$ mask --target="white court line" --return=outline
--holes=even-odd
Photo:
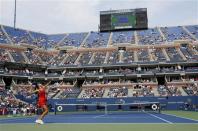
[[[133,125],[134,124],[140,124],[138,125],[147,124],[149,125],[152,124],[167,125],[170,123],[44,123],[44,125],[49,124],[62,124],[60,125],[74,124],[74,125],[77,124],[86,124],[84,125],[89,124],[95,124],[93,125],[98,124],[96,125],[108,124],[106,125],[110,124],[114,125],[115,124],[123,124],[121,125],[129,124]],[[32,122],[33,123],[0,123],[0,127],[2,125],[6,125],[19,124],[20,125],[21,124],[25,124],[29,125],[32,124],[36,124]],[[190,125],[188,124],[193,125],[197,125],[197,123],[174,123],[172,124],[179,125]]]
[[[105,114],[103,115],[94,116],[93,118],[98,118],[104,116],[105,116]]]
[[[162,114],[172,116],[179,118],[187,119],[190,120],[198,122],[198,120],[193,119],[184,117],[171,114],[164,113],[160,113]]]
[[[170,124],[174,124],[173,123],[167,120],[157,116],[153,114],[147,113],[148,114],[163,121]]]
[[[110,124],[114,125],[115,124],[124,124],[122,125],[129,124],[133,125],[138,124],[140,125],[145,124],[149,124],[147,125],[154,124],[165,125],[169,125],[169,123],[120,123],[116,122],[118,123],[43,123],[46,124],[95,124],[93,125],[97,124],[100,125],[105,124],[103,125],[108,124],[106,125]],[[197,125],[197,123],[173,123],[171,124],[180,125],[186,125],[190,124],[191,125],[195,125],[193,124]],[[21,123],[24,124],[35,124],[33,123]],[[22,124],[20,123],[13,123],[16,124]]]
[[[97,116],[92,118],[98,118],[102,119],[100,118],[111,119],[130,119],[130,117],[115,117],[111,116],[113,117],[106,117],[108,116],[105,117],[101,116]],[[134,120],[134,118],[136,119],[140,118],[139,119],[145,118],[149,118],[147,117],[132,117]]]

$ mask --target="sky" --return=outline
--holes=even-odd
[[[148,18],[148,25],[151,29],[152,27],[167,26],[193,25],[198,25],[198,0],[17,0],[17,8],[16,27],[33,31],[49,34],[69,33],[82,32],[97,31],[99,23],[99,17],[100,11],[110,10],[125,9],[143,8],[147,8]],[[14,0],[0,0],[0,24],[11,26],[13,26],[14,20]]]

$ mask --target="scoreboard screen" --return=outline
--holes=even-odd
[[[111,31],[115,30],[132,29],[143,29],[148,28],[147,19],[147,10],[146,8],[142,8],[140,9],[136,9],[124,10],[120,10],[102,11],[100,13],[100,31]]]
[[[114,14],[112,15],[111,16],[111,25],[112,29],[119,29],[130,28],[134,28],[136,24],[136,17],[135,15],[127,14]]]

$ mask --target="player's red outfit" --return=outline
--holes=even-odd
[[[47,105],[47,101],[45,89],[44,88],[40,88],[38,92],[38,107],[42,107],[41,108],[45,105]]]

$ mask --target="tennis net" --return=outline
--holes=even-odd
[[[92,113],[108,114],[117,113],[128,113],[147,112],[151,112],[160,113],[160,103],[158,102],[140,102],[136,103],[132,103],[114,104],[101,103],[87,104],[55,104],[54,110],[55,114],[55,115],[60,114],[75,114]]]

